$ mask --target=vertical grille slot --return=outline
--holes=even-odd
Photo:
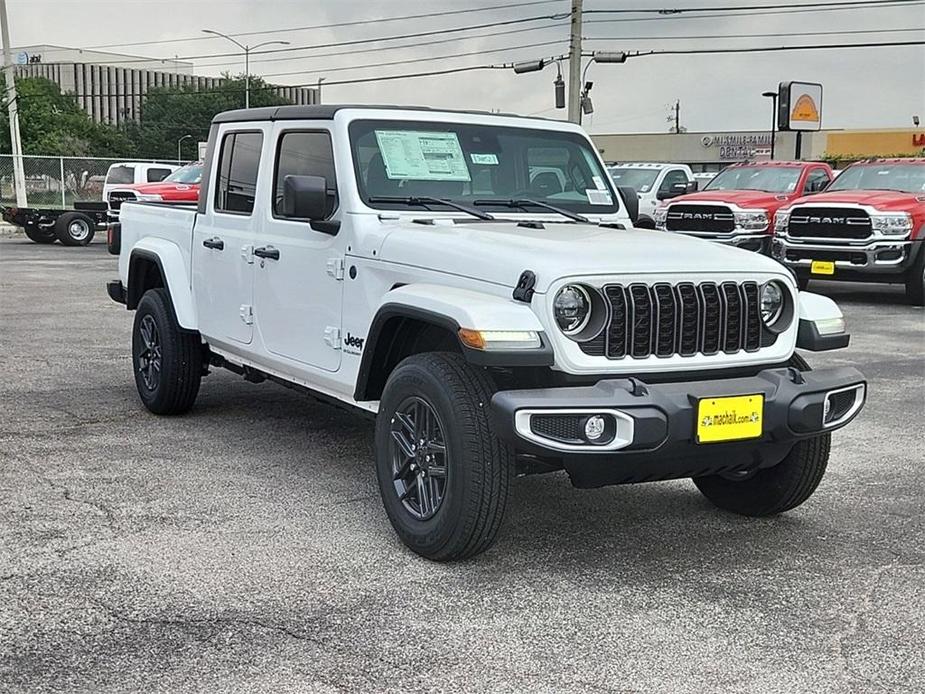
[[[762,328],[760,317],[759,286],[756,282],[693,283],[683,282],[676,285],[661,282],[650,286],[642,284],[604,286],[603,292],[610,309],[609,323],[599,337],[577,345],[587,356],[605,356],[610,359],[683,356],[688,357],[701,353],[708,356],[723,352],[731,354],[744,350],[755,351],[761,348]]]
[[[635,284],[629,287],[629,293],[632,310],[632,321],[630,326],[631,344],[631,357],[642,358],[649,356],[651,352],[653,325],[653,305],[648,286]]]

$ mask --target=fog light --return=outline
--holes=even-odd
[[[584,434],[587,440],[591,442],[597,442],[603,437],[607,428],[605,419],[599,415],[593,415],[586,420],[584,427]]]

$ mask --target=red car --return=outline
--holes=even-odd
[[[794,270],[803,287],[811,279],[898,283],[904,284],[910,301],[917,305],[925,305],[925,158],[863,161],[852,165],[843,171],[824,193],[807,198],[799,198],[778,211],[775,221],[775,235],[771,250],[773,256]]]
[[[111,190],[107,200],[111,213],[117,215],[122,202],[137,200],[175,202],[198,202],[203,166],[202,162],[195,162],[178,169],[161,181],[152,183],[130,184],[120,186]]]
[[[730,165],[710,181],[702,191],[675,197],[655,211],[656,228],[707,239],[756,251],[766,251],[770,242],[774,213],[782,206],[801,196],[819,191],[828,185],[835,176],[828,164],[811,162],[766,161]]]

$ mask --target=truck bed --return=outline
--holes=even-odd
[[[183,260],[186,276],[190,278],[192,238],[197,215],[197,203],[134,202],[125,202],[120,211],[121,239],[120,238],[119,272],[122,282],[128,284],[128,262],[133,249],[138,245],[140,250],[149,245],[171,245],[176,247]],[[139,246],[139,239],[145,240]]]

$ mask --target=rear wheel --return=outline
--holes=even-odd
[[[167,291],[162,288],[147,290],[138,305],[134,320],[132,348],[134,372],[137,390],[144,405],[153,413],[167,415],[181,414],[189,410],[194,403],[199,389],[202,372],[202,347],[199,333],[182,330],[176,321]]]
[[[45,228],[41,227],[31,222],[23,227],[26,236],[32,241],[39,244],[53,244],[57,239],[57,235],[53,229]]]
[[[918,258],[910,270],[906,280],[906,295],[910,303],[917,306],[925,306],[925,247],[921,247],[918,252]]]
[[[63,245],[70,246],[85,246],[91,242],[95,233],[95,223],[90,217],[78,212],[69,212],[59,216],[55,224],[55,233]]]
[[[391,524],[402,541],[415,552],[430,559],[444,561],[468,558],[487,550],[495,540],[502,521],[513,470],[513,451],[494,436],[489,425],[488,410],[494,387],[485,372],[469,366],[460,355],[452,353],[428,353],[411,356],[401,362],[391,374],[382,395],[376,426],[376,467],[382,500]]]

